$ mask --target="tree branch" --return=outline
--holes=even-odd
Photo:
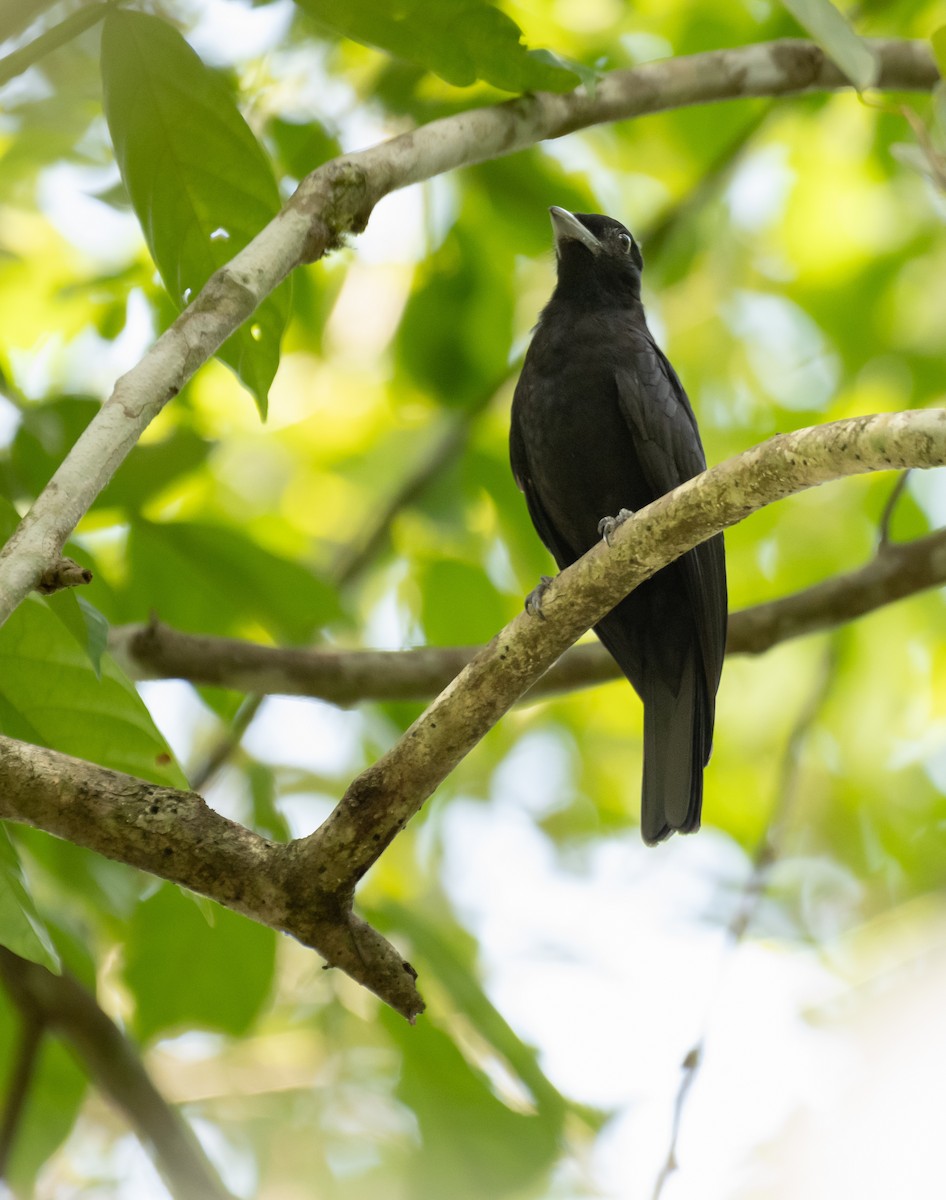
[[[364,702],[427,700],[441,691],[480,650],[476,646],[414,648],[400,651],[314,649],[300,650],[267,646],[230,638],[188,634],[154,621],[111,630],[109,647],[129,676],[137,680],[173,678],[250,693],[308,696],[346,707]],[[777,644],[847,622],[926,589],[946,584],[946,529],[908,543],[882,542],[876,556],[867,565],[796,593],[730,614],[727,654],[761,654]],[[572,647],[527,691],[530,699],[624,678],[616,662],[598,642]]]
[[[768,503],[829,480],[873,470],[942,465],[946,460],[946,410],[936,409],[861,417],[780,435],[700,475],[638,512],[617,531],[610,547],[602,541],[553,580],[543,598],[543,621],[523,613],[495,636],[386,754],[356,779],[332,814],[307,841],[313,855],[330,863],[332,881],[354,883],[472,747],[567,648],[641,582],[697,544]]]
[[[54,1030],[70,1045],[92,1079],[124,1114],[151,1155],[171,1194],[181,1200],[233,1200],[231,1194],[224,1188],[191,1129],[177,1109],[167,1103],[149,1077],[134,1046],[96,1002],[95,997],[71,974],[56,975],[0,946],[0,980],[22,1014],[25,1022],[42,1030]]]
[[[414,985],[414,974],[390,944],[351,913],[352,888],[324,888],[321,864],[293,855],[293,844],[278,845],[217,814],[195,793],[163,788],[56,752],[0,736],[0,818],[31,825],[101,854],[189,888],[255,920],[293,936],[371,990],[412,1021],[424,1007]]]
[[[64,589],[86,585],[92,581],[93,575],[89,569],[82,567],[72,559],[64,557],[59,559],[44,571],[37,585],[37,590],[44,595],[49,595]]]
[[[308,175],[284,209],[233,260],[213,274],[196,298],[117,386],[68,455],[0,555],[0,622],[5,620],[60,554],[68,537],[155,415],[298,263],[315,260],[339,244],[346,233],[362,231],[375,204],[389,192],[465,165],[515,152],[546,138],[555,138],[593,124],[624,119],[683,106],[737,98],[784,95],[850,87],[849,83],[814,44],[801,40],[784,40],[673,59],[603,76],[591,94],[582,88],[565,95],[541,93],[438,120],[367,150],[338,158]],[[879,61],[878,89],[929,90],[939,79],[929,44],[919,41],[884,40],[872,43]]]
[[[0,0],[0,42],[4,41],[15,36],[25,29],[45,11],[55,4],[57,0]]]
[[[355,884],[444,778],[565,649],[631,590],[681,554],[764,505],[829,480],[874,470],[936,467],[946,463],[946,409],[933,409],[855,418],[779,436],[691,480],[640,511],[617,530],[610,547],[602,542],[553,580],[544,597],[542,621],[523,612],[485,646],[388,752],[353,781],[336,809],[313,835],[280,846],[212,812],[196,794],[161,788],[51,751],[0,738],[0,817],[27,823],[181,884],[300,939],[412,1020],[423,1008],[411,968],[383,938],[351,913]]]

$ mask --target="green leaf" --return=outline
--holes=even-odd
[[[935,59],[941,76],[946,77],[946,25],[943,25],[933,32],[930,39]]]
[[[395,928],[409,937],[412,948],[412,961],[416,967],[419,959],[427,964],[421,975],[434,975],[479,1034],[502,1058],[528,1090],[537,1108],[553,1121],[563,1121],[569,1104],[541,1069],[536,1049],[524,1043],[489,999],[469,961],[477,953],[473,939],[455,925],[441,911],[436,919],[431,919],[418,910],[387,900],[370,912],[370,919],[385,932]],[[583,1109],[585,1116],[595,1122],[600,1120],[599,1115]]]
[[[274,931],[208,901],[209,921],[191,896],[170,885],[164,885],[137,907],[130,924],[126,948],[124,978],[135,999],[135,1032],[144,1041],[160,1034],[200,1027],[239,1036],[248,1030],[269,996],[273,982],[276,942]]]
[[[520,27],[505,13],[485,0],[414,0],[394,6],[383,0],[296,0],[318,24],[336,34],[386,51],[399,58],[419,64],[453,85],[463,87],[481,80],[503,90],[519,93],[538,90],[569,91],[582,82],[577,72],[548,51],[530,51],[522,44]]]
[[[421,614],[427,641],[434,645],[473,644],[488,641],[507,621],[506,607],[482,567],[455,559],[441,558],[424,563],[418,582],[421,594]]]
[[[206,632],[237,632],[253,621],[284,642],[305,642],[319,626],[336,617],[340,610],[335,592],[306,568],[259,547],[248,537],[234,528],[193,522],[153,523],[138,519],[131,527],[128,551],[130,575],[142,615],[153,609],[164,620],[179,627]]]
[[[934,139],[940,151],[946,148],[946,80],[941,79],[934,88],[932,93],[934,114]]]
[[[124,864],[107,859],[91,851],[37,829],[18,825],[15,830],[15,842],[31,870],[42,872],[43,895],[54,894],[57,913],[70,934],[88,947],[90,942],[97,950],[105,943],[110,944],[123,935],[126,922],[141,899],[142,889],[154,887],[154,881]],[[52,922],[45,908],[46,922],[65,965],[88,982],[88,971],[82,972],[63,929]]]
[[[25,408],[21,413],[21,421],[9,450],[11,475],[18,495],[33,498],[44,488],[62,460],[100,408],[100,403],[91,397],[67,395],[55,398],[44,403]]]
[[[103,615],[83,597],[72,590],[64,590],[47,598],[47,604],[69,630],[86,653],[97,678],[101,679],[101,659],[107,647],[108,623]]]
[[[33,498],[41,491],[101,406],[98,401],[82,396],[63,396],[26,409],[10,449],[10,472],[17,495]],[[137,446],[96,500],[94,508],[122,507],[136,512],[152,498],[181,477],[199,468],[209,455],[211,444],[190,429],[183,426],[174,429],[162,440]]]
[[[269,136],[275,144],[278,160],[289,175],[299,180],[319,166],[343,152],[338,139],[330,134],[320,122],[296,122],[277,116],[266,126]]]
[[[102,657],[107,649],[109,628],[106,618],[83,595],[74,594],[84,622],[84,645],[97,677],[101,679],[101,669]]]
[[[17,853],[5,830],[0,826],[0,944],[22,957],[42,965],[57,974],[61,966],[54,944],[39,915],[24,881]]]
[[[138,511],[153,497],[182,477],[196,470],[207,460],[212,444],[190,429],[184,426],[175,429],[162,441],[138,445],[97,499],[96,507],[120,506],[130,511]]]
[[[556,1157],[561,1141],[561,1114],[525,1114],[508,1107],[495,1093],[484,1071],[464,1057],[454,1040],[427,1015],[413,1029],[387,1009],[380,1015],[386,1030],[402,1051],[402,1067],[396,1093],[417,1119],[422,1144],[413,1159],[411,1196],[421,1200],[450,1196],[451,1200],[476,1200],[507,1195],[536,1195]]]
[[[494,239],[491,224],[478,226],[481,237],[474,236],[464,223],[457,223],[436,253],[418,270],[418,282],[409,299],[396,337],[397,364],[421,387],[432,392],[445,406],[470,407],[482,402],[485,395],[494,392],[509,371],[508,362],[513,333],[514,304],[507,278],[511,263],[500,256],[507,243]]]
[[[146,14],[116,9],[105,20],[102,39],[102,66],[105,110],[118,164],[155,263],[174,302],[182,308],[216,269],[233,257],[280,209],[278,189],[269,161],[235,105],[231,93],[218,75],[207,69],[182,36],[163,20]],[[289,291],[285,284],[259,306],[250,324],[233,334],[218,352],[254,395],[261,413],[265,415],[268,391],[278,365],[280,341],[289,313]]]
[[[89,661],[88,636],[77,627],[74,613],[65,622],[58,614],[66,609],[68,601],[54,609],[40,597],[28,597],[0,629],[0,732],[157,783],[186,788],[187,782],[135,689],[109,656],[102,657],[100,678]]]
[[[20,522],[20,517],[16,509],[6,496],[0,496],[0,538],[4,544],[14,533]]]
[[[797,21],[812,37],[842,72],[848,77],[858,90],[862,91],[872,86],[878,75],[879,65],[876,57],[870,46],[858,36],[844,15],[828,0],[783,0],[783,4]]]

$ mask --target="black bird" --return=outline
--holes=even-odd
[[[550,210],[556,245],[558,285],[539,319],[514,395],[510,441],[512,469],[538,534],[562,569],[577,559],[625,517],[707,468],[693,410],[679,379],[649,332],[641,300],[642,253],[623,224],[604,215],[576,214],[554,206]],[[702,773],[711,751],[716,698],[726,641],[727,599],[723,537],[719,534],[657,573],[616,606],[595,629],[645,704],[641,831],[647,844],[699,828],[702,799]]]

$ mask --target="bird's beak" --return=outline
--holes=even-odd
[[[578,241],[593,253],[599,253],[601,245],[597,238],[569,211],[557,206],[551,206],[549,210],[556,246],[560,247],[562,243],[569,240]]]

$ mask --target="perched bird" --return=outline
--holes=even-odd
[[[693,410],[679,379],[649,332],[641,300],[642,253],[623,224],[604,215],[574,214],[554,206],[550,210],[556,245],[557,285],[537,324],[514,395],[510,441],[512,469],[538,534],[562,569],[585,553],[603,532],[607,538],[621,520],[707,468]],[[645,710],[641,830],[647,844],[700,827],[702,776],[711,751],[716,697],[726,640],[727,598],[723,537],[718,534],[657,573],[617,605],[596,627],[597,634],[642,699]],[[534,592],[527,607],[541,600]]]

